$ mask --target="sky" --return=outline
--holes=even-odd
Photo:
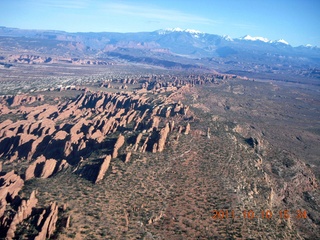
[[[320,0],[195,0],[151,0],[145,1],[137,0],[133,1],[127,0],[23,0],[0,0],[0,26],[28,29],[57,30],[72,32],[133,32],[154,31],[160,29],[172,28],[193,29],[208,33],[222,35],[228,35],[233,38],[242,37],[246,35],[263,37],[273,40],[284,39],[293,46],[309,44],[320,47]]]

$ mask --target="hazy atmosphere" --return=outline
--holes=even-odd
[[[74,32],[129,32],[152,31],[160,29],[170,28],[195,29],[203,32],[221,35],[229,35],[234,38],[241,37],[245,35],[259,36],[274,40],[284,39],[293,46],[310,44],[314,46],[320,46],[320,19],[319,14],[320,2],[316,0],[297,0],[287,1],[283,0],[259,1],[246,0],[242,1],[233,0],[225,1],[183,1],[179,0],[175,1],[168,0],[156,1],[125,1],[81,0],[46,0],[42,1],[32,0],[5,0],[1,2],[0,17],[0,26],[34,29],[59,30]]]

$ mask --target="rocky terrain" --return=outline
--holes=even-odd
[[[295,47],[277,42],[252,42],[209,34],[183,31],[157,31],[149,33],[75,33],[23,30],[0,27],[0,239],[246,239],[318,239],[320,235],[319,148],[320,141],[319,48]]]
[[[316,90],[307,86],[283,84],[273,81],[254,81],[227,74],[191,74],[181,73],[176,75],[166,74],[147,74],[82,80],[81,82],[61,82],[61,86],[45,86],[32,93],[2,95],[0,99],[0,167],[0,237],[8,239],[174,239],[314,239],[319,237],[319,176],[320,166],[317,160],[319,155],[319,101]],[[229,216],[221,215],[215,219],[214,211],[228,211]],[[270,210],[273,215],[268,219],[262,214]],[[255,217],[250,218],[243,212],[255,212]]]

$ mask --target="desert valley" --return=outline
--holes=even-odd
[[[26,30],[0,27],[0,239],[232,239],[316,239],[320,237],[320,194],[319,190],[320,168],[320,49],[316,47],[293,47],[282,41],[265,42],[251,40],[247,37],[237,39],[187,30],[175,29],[138,33],[70,33],[59,31]]]

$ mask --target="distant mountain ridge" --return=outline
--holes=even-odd
[[[34,30],[14,28],[8,28],[0,25],[0,36],[13,36],[18,37],[16,36],[31,37],[36,37],[42,34],[47,34],[45,35],[51,34],[74,35],[95,34],[95,35],[118,34],[123,34],[127,35],[147,33],[147,32],[126,33],[110,32],[68,32],[57,30]],[[232,38],[228,35],[224,36],[202,32],[198,30],[192,29],[183,29],[178,27],[176,28],[171,28],[155,30],[154,32],[148,32],[151,33],[157,33],[160,35],[175,33],[187,33],[197,37],[213,36],[218,36],[225,39],[231,41],[238,40],[261,41],[267,43],[282,43],[288,45],[290,45],[286,40],[282,39],[274,40],[270,40],[264,37],[259,36],[253,37],[249,35],[244,35],[246,36],[236,38]],[[301,45],[296,47],[307,47],[318,48],[320,47],[309,45],[311,44]]]
[[[264,37],[253,37],[249,35],[245,35],[244,37],[235,38],[231,38],[231,37],[227,35],[228,36],[224,36],[225,39],[230,41],[234,41],[234,39],[241,40],[260,41],[268,43],[272,43],[276,42],[281,43],[288,45],[290,45],[288,42],[283,39],[281,39],[273,41],[268,39]],[[162,29],[155,31],[158,32],[160,34],[166,34],[174,32],[183,32],[192,34],[196,36],[196,37],[200,37],[197,35],[202,35],[209,34],[197,30],[191,29],[172,28],[167,28],[169,29]]]
[[[73,33],[51,30],[27,30],[14,28],[0,27],[0,46],[3,53],[10,54],[10,52],[44,55],[48,57],[55,55],[72,58],[88,59],[93,58],[98,60],[119,59],[156,65],[180,67],[184,68],[192,66],[201,68],[216,69],[223,71],[231,71],[251,73],[285,73],[310,75],[317,73],[320,66],[320,48],[308,46],[293,47],[283,39],[272,41],[263,37],[253,37],[249,35],[238,38],[205,33],[196,30],[176,28],[158,30],[150,32],[125,33],[109,32],[101,32]],[[6,57],[2,56],[4,62]]]

